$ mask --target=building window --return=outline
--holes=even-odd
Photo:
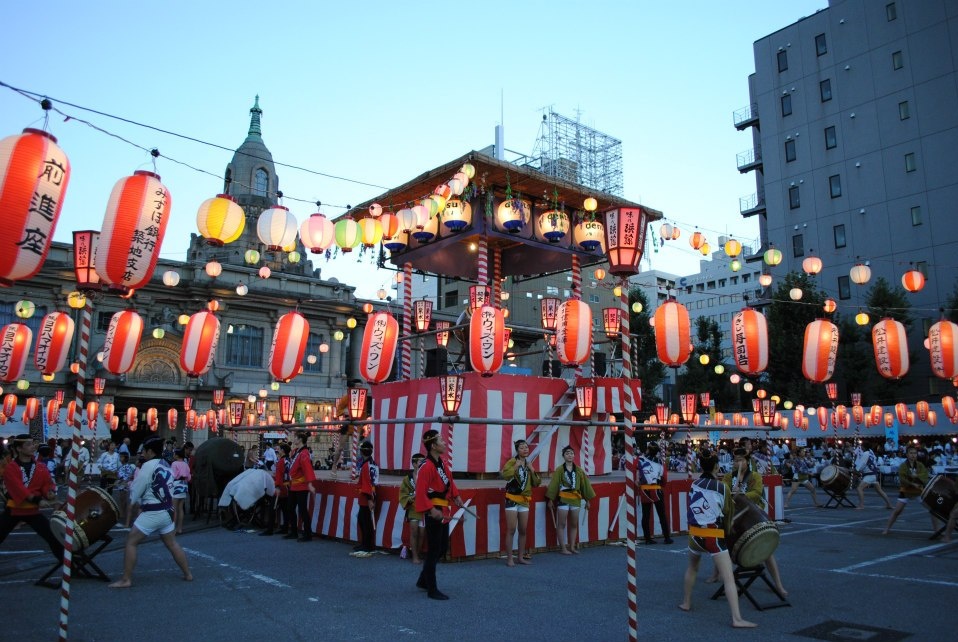
[[[798,186],[791,186],[789,189],[789,201],[790,209],[796,209],[800,207],[800,195]]]
[[[827,51],[826,37],[824,33],[816,35],[815,42],[817,56],[824,55]]]
[[[781,109],[783,117],[788,116],[792,114],[792,102],[790,94],[786,94],[781,97]]]
[[[596,304],[600,303],[600,299],[599,295],[595,294],[590,294],[589,297],[589,302],[595,304]]]
[[[743,284],[746,283],[750,282],[750,275],[748,274],[743,274],[741,279]],[[735,278],[734,276],[733,279]]]
[[[829,185],[830,197],[834,199],[839,197],[842,195],[841,182],[840,175],[834,175],[829,177]]]
[[[897,10],[895,2],[891,2],[886,5],[886,17],[887,21],[893,21],[897,19]]]
[[[908,101],[901,101],[898,106],[899,110],[899,114],[900,120],[905,120],[910,118],[910,110]]]
[[[443,306],[445,308],[454,308],[458,306],[458,298],[459,300],[458,290],[448,290],[444,293]]]
[[[226,349],[226,364],[231,366],[262,367],[263,355],[263,345],[264,333],[262,328],[244,325],[236,325],[232,334],[227,334]]]
[[[696,300],[696,309],[701,309],[703,306],[703,302],[702,300],[698,300],[697,302]]]
[[[851,299],[850,284],[850,277],[846,275],[843,276],[839,276],[837,281],[838,285],[839,298],[843,300]]]
[[[268,184],[268,174],[266,170],[262,168],[258,168],[255,173],[253,194],[257,196],[267,196]]]
[[[922,215],[920,206],[914,206],[910,208],[911,221],[913,226],[917,226],[922,224]]]
[[[915,265],[915,269],[923,275],[927,280],[928,274],[928,265],[927,261],[918,261]]]
[[[825,148],[826,150],[835,148],[837,144],[836,130],[834,126],[830,126],[824,129]]]
[[[917,167],[915,153],[909,153],[905,155],[905,168],[906,172],[912,172],[916,171]]]
[[[312,332],[309,336],[303,362],[302,361],[303,372],[318,373],[322,372],[323,366],[323,359],[324,355],[319,347],[326,342],[324,336]],[[316,357],[315,363],[309,363],[309,355]]]
[[[97,312],[96,331],[104,333],[108,331],[111,320],[114,313],[113,311],[106,312]]]
[[[716,282],[714,281],[711,281],[707,282],[706,286],[708,290],[714,290],[716,287]]]
[[[826,79],[820,82],[820,92],[821,102],[826,102],[832,100],[832,95],[830,79]]]
[[[722,288],[726,287],[727,283],[726,279],[720,279],[718,283],[718,287]]]
[[[788,69],[787,52],[782,50],[777,53],[777,58],[778,70],[780,73],[785,71]]]
[[[834,225],[833,230],[834,244],[836,249],[846,247],[846,241],[845,224]]]
[[[901,51],[897,51],[892,54],[892,61],[894,70],[900,70],[903,66],[903,55]]]
[[[786,162],[791,162],[796,160],[796,145],[794,140],[787,140],[785,143],[785,156]]]
[[[709,297],[707,300],[707,307],[714,307],[715,301],[716,300],[712,297]]]
[[[720,316],[720,322],[728,322],[729,320],[729,313],[720,313],[719,318]]]
[[[740,277],[734,276],[730,278],[730,284],[733,285],[737,285]],[[743,282],[747,282],[748,278],[748,274],[744,274],[743,277]]]
[[[792,236],[793,257],[800,257],[804,256],[803,238],[803,234],[797,234]]]

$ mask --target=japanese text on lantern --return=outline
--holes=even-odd
[[[736,314],[733,318],[732,338],[734,349],[736,363],[740,365],[747,365],[749,361],[746,339],[744,314]]]
[[[481,354],[483,359],[493,359],[496,353],[495,328],[495,321],[496,313],[495,309],[490,306],[486,306],[480,310],[481,317],[480,320],[482,330],[480,340],[480,346]]]
[[[53,334],[56,324],[57,319],[56,315],[47,315],[43,317],[41,326],[39,329],[39,337],[35,349],[34,360],[38,370],[45,373],[49,356],[49,352],[53,342]]]
[[[152,223],[141,230],[137,229],[133,231],[132,242],[127,261],[127,269],[123,276],[124,280],[130,280],[141,272],[140,263],[145,256],[148,263],[152,257],[156,247],[163,220],[163,215],[167,205],[168,193],[165,188],[159,188],[154,191],[152,203],[153,207],[150,217]]]
[[[43,180],[38,186],[38,190],[33,193],[29,210],[31,221],[35,223],[35,227],[25,228],[23,232],[23,237],[15,244],[37,255],[43,255],[48,233],[37,218],[41,218],[51,225],[55,221],[58,204],[57,196],[60,192],[52,188],[61,186],[65,176],[66,168],[52,157],[43,162],[42,168],[38,178]]]
[[[890,373],[892,369],[891,363],[891,359],[888,348],[888,334],[886,329],[883,325],[874,327],[874,349],[879,371],[883,373]]]
[[[385,315],[376,315],[373,321],[373,326],[371,332],[371,339],[369,345],[369,350],[366,357],[366,367],[367,371],[372,372],[378,368],[379,363],[384,351],[385,340],[388,324],[388,317]]]

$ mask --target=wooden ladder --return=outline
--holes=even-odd
[[[546,415],[539,421],[562,421],[568,419],[576,408],[577,402],[574,381],[568,383],[568,388]],[[540,423],[528,438],[528,443],[533,449],[526,460],[530,462],[535,460],[541,450],[543,441],[548,441],[558,428],[556,424],[548,424],[544,425]]]

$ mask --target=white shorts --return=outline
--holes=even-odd
[[[529,513],[529,507],[526,506],[516,505],[513,506],[506,506],[505,509],[507,511],[511,511],[519,513]]]
[[[560,502],[556,504],[556,509],[561,512],[563,511],[578,510],[580,509],[580,506],[572,506]]]
[[[879,482],[878,473],[863,473],[861,478],[860,485],[861,486],[869,484],[876,484]]]
[[[139,514],[134,522],[134,526],[146,536],[156,533],[164,535],[174,531],[175,527],[172,519],[167,511],[163,510],[157,510],[155,511],[144,511]]]

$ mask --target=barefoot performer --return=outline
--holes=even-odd
[[[574,449],[568,445],[562,449],[563,463],[553,474],[546,492],[549,508],[556,520],[556,529],[558,541],[561,547],[561,553],[566,555],[579,553],[578,541],[579,514],[580,508],[588,509],[588,502],[596,496],[588,478],[583,469],[574,463],[575,455]]]
[[[529,447],[525,440],[517,440],[515,443],[516,455],[505,463],[500,475],[504,479],[508,481],[505,492],[506,534],[507,566],[514,567],[512,543],[514,535],[518,527],[518,555],[516,560],[520,564],[531,564],[530,558],[525,555],[527,527],[532,493],[532,488],[541,484],[541,477],[530,468],[527,462]]]

